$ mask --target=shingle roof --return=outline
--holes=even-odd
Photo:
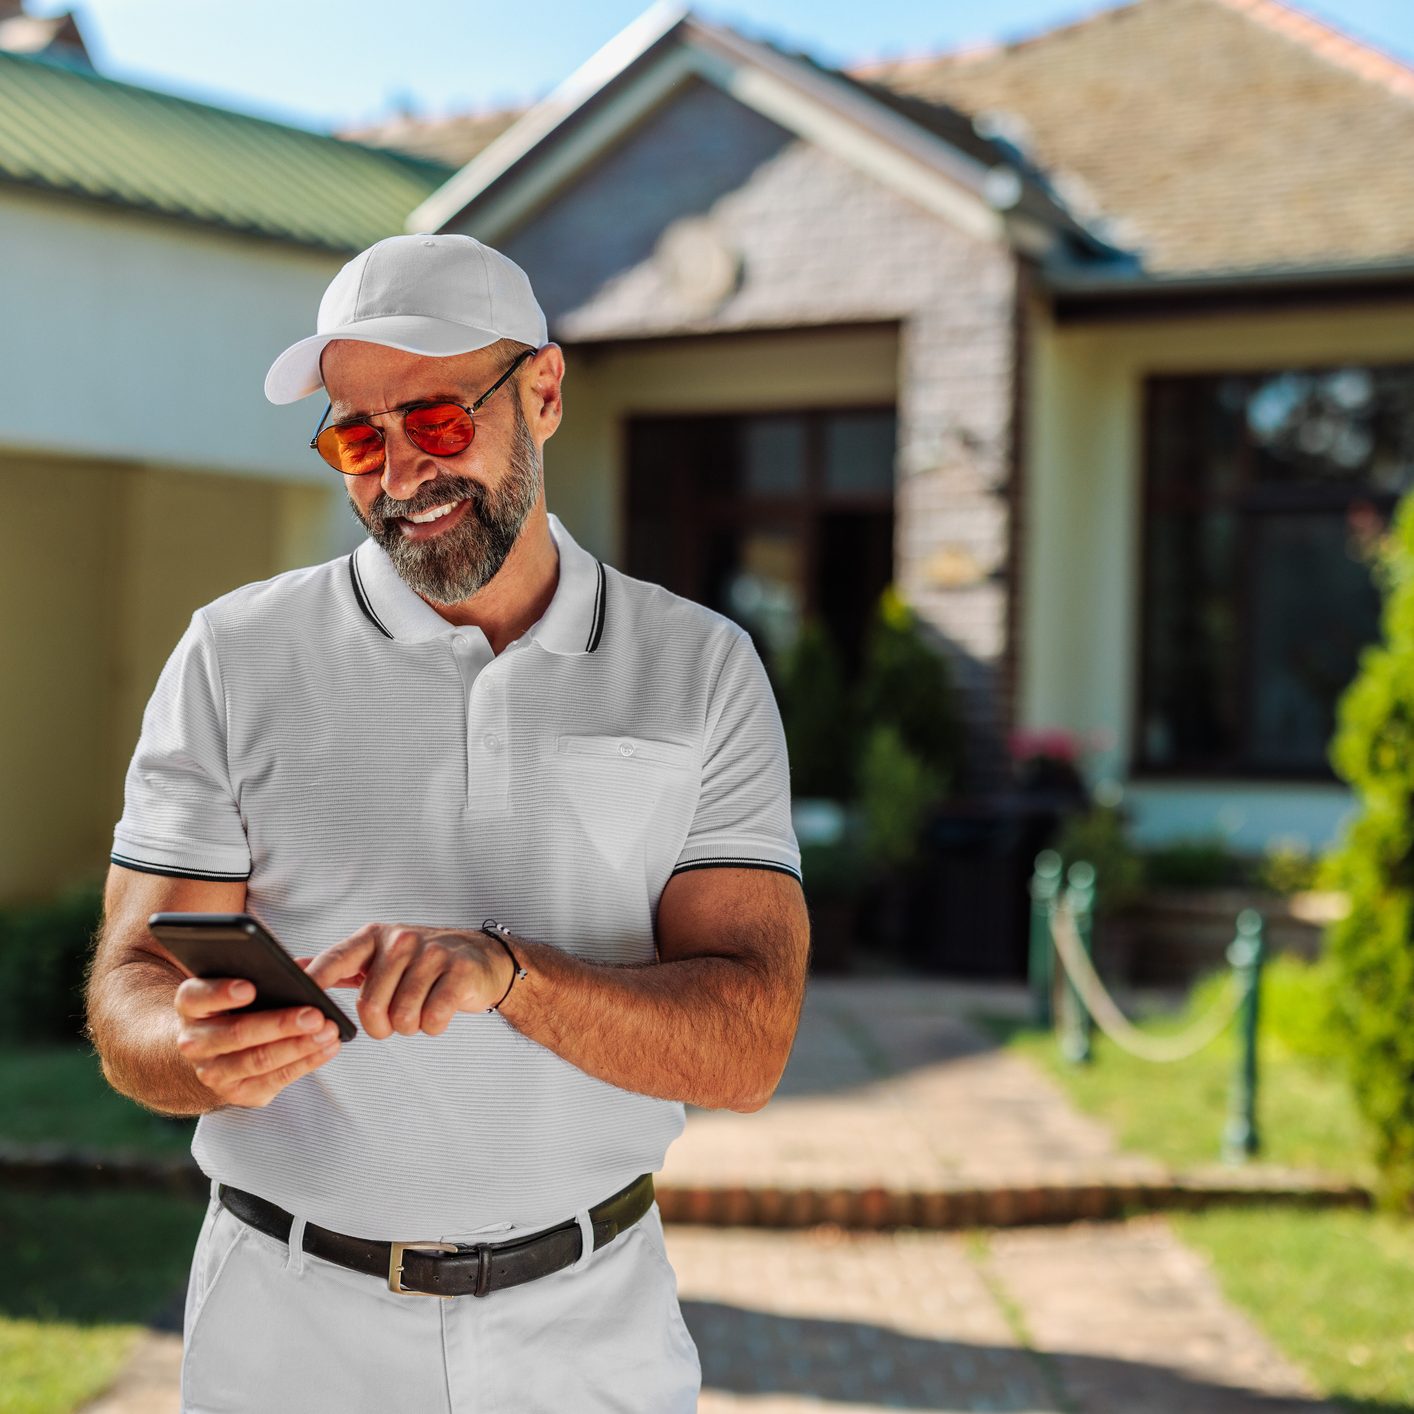
[[[1022,42],[955,54],[858,66],[856,75],[973,113],[1007,114],[1026,149],[1080,219],[1108,221],[1108,235],[1139,254],[1148,273],[1171,275],[1359,265],[1414,258],[1414,74],[1405,66],[1271,0],[1140,0]]]
[[[391,149],[459,167],[463,165],[521,116],[525,108],[510,108],[484,112],[460,114],[431,119],[404,116],[378,124],[342,130],[336,135],[363,143]]]
[[[405,216],[452,174],[446,165],[366,146],[120,82],[52,56],[0,53],[0,179],[335,251],[355,252],[390,234],[402,233]]]

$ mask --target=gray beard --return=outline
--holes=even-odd
[[[477,593],[501,569],[541,492],[543,467],[521,407],[517,401],[508,477],[489,495],[478,483],[461,478],[438,479],[432,495],[422,486],[418,499],[426,508],[463,496],[471,501],[458,525],[422,544],[406,539],[398,523],[399,503],[382,495],[373,505],[367,521],[350,497],[350,508],[365,530],[385,550],[401,578],[417,593],[429,601],[446,605],[457,603]]]

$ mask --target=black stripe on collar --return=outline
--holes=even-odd
[[[354,595],[362,612],[386,637],[393,639],[394,635],[384,626],[373,611],[360,580],[353,552],[349,554],[349,566]]]
[[[595,651],[602,635],[605,617],[606,589],[606,577],[603,562],[596,560],[597,578],[594,619],[586,651],[591,653]]]

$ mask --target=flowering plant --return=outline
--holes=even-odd
[[[1036,728],[1014,730],[1008,737],[1008,745],[1022,788],[1029,791],[1059,791],[1065,794],[1089,797],[1081,762],[1087,752],[1105,750],[1110,743],[1109,734],[1101,729],[1083,734],[1062,728]]]
[[[1077,734],[1060,728],[1043,728],[1038,729],[1019,729],[1010,734],[1008,743],[1010,753],[1014,761],[1020,764],[1034,758],[1043,758],[1075,764],[1082,748]]]

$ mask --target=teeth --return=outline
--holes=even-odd
[[[428,523],[449,513],[460,502],[459,500],[420,514],[406,517],[404,518],[418,524]]]

